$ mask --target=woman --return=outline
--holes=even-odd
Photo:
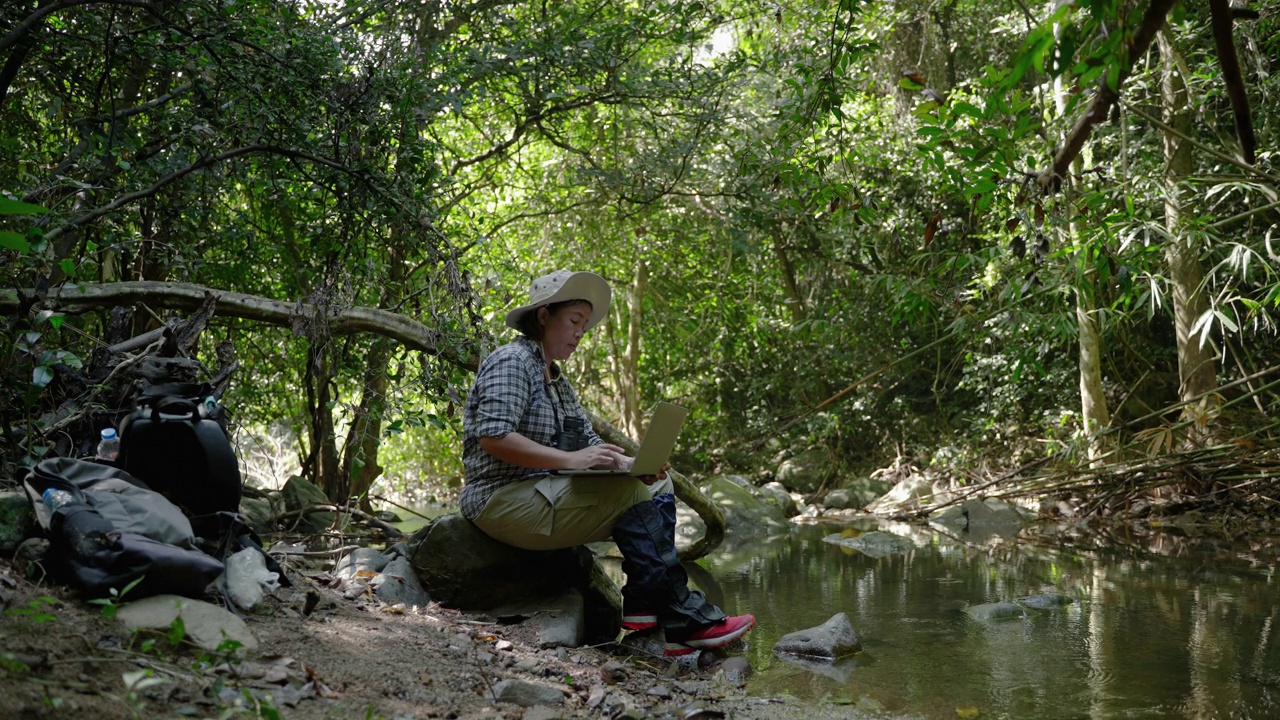
[[[606,317],[612,293],[605,279],[593,273],[560,270],[532,281],[529,302],[507,314],[505,324],[522,332],[520,338],[495,350],[481,363],[467,402],[464,417],[464,466],[467,479],[460,498],[461,513],[487,534],[507,544],[531,550],[551,550],[613,538],[623,556],[624,627],[635,630],[663,626],[666,655],[684,655],[698,649],[723,646],[743,635],[755,625],[752,615],[727,616],[698,592],[687,589],[687,574],[676,558],[674,535],[676,516],[671,480],[664,477],[598,477],[550,474],[555,471],[603,467],[629,471],[632,461],[621,447],[604,442],[596,433],[557,363],[572,356],[586,332]]]

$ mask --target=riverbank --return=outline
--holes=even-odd
[[[854,707],[776,697],[749,697],[743,688],[751,671],[740,646],[727,653],[705,653],[678,662],[647,652],[642,641],[579,649],[539,649],[531,631],[519,625],[503,625],[483,615],[463,613],[434,605],[416,610],[382,604],[364,595],[352,598],[291,573],[294,587],[278,590],[245,620],[259,647],[253,655],[198,650],[176,632],[134,634],[66,589],[22,580],[7,561],[0,561],[0,599],[6,609],[0,621],[0,717],[43,718],[93,717],[108,720],[159,717],[227,718],[250,717],[308,720],[324,718],[502,718],[530,720],[557,718],[783,718],[866,717]],[[529,704],[495,701],[495,694]]]

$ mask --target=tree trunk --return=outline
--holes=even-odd
[[[1104,454],[1106,449],[1095,439],[1098,433],[1110,425],[1110,413],[1103,386],[1101,365],[1102,351],[1095,298],[1095,275],[1081,271],[1075,292],[1078,345],[1078,384],[1080,395],[1083,430],[1089,438],[1088,454],[1091,460]],[[1066,209],[1068,242],[1073,247],[1079,247],[1080,225],[1076,217],[1074,203],[1069,200],[1064,204]],[[1054,83],[1054,99],[1060,114],[1065,112],[1069,92],[1058,77]],[[1085,164],[1081,155],[1077,154],[1072,160],[1072,168],[1077,172]],[[1076,261],[1083,262],[1079,254]]]
[[[643,312],[643,302],[647,289],[647,264],[642,260],[637,260],[633,282],[626,293],[628,309],[626,347],[621,353],[614,353],[614,376],[622,403],[621,423],[623,432],[634,437],[639,437],[644,428],[639,382],[639,366]]]
[[[806,312],[804,302],[799,290],[793,265],[784,245],[784,235],[781,224],[774,231],[773,245],[775,256],[778,262],[782,281],[787,298],[787,303],[793,323],[800,324],[805,318]]]
[[[1199,318],[1210,310],[1202,286],[1204,275],[1199,246],[1194,237],[1184,231],[1184,202],[1186,191],[1181,184],[1192,172],[1192,145],[1183,138],[1192,132],[1192,112],[1182,71],[1186,64],[1165,32],[1161,32],[1158,38],[1162,56],[1162,92],[1164,122],[1182,135],[1164,132],[1165,225],[1169,238],[1164,249],[1170,282],[1177,344],[1181,400],[1185,400],[1211,392],[1217,387],[1216,358],[1191,330]]]

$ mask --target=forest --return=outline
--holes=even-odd
[[[501,317],[524,300],[528,280],[559,267],[594,270],[611,281],[616,302],[568,369],[590,410],[635,438],[659,399],[693,408],[675,464],[688,473],[741,473],[766,481],[782,460],[804,453],[830,467],[827,489],[893,466],[926,469],[960,487],[1014,480],[1008,493],[1074,492],[1105,516],[1146,492],[1174,486],[1188,502],[1250,514],[1274,508],[1278,270],[1280,5],[1082,0],[1075,2],[594,0],[565,2],[322,0],[4,0],[0,26],[0,344],[0,460],[8,477],[44,456],[90,454],[95,432],[129,410],[108,371],[143,346],[128,342],[213,303],[207,330],[188,358],[205,378],[222,375],[249,481],[269,486],[298,473],[340,502],[449,500],[461,482],[461,410],[477,360],[509,338]]]

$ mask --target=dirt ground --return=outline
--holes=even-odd
[[[791,699],[748,697],[742,689],[750,669],[739,653],[705,652],[676,661],[652,653],[641,636],[629,644],[577,649],[538,649],[528,628],[435,606],[417,610],[389,607],[366,594],[351,598],[315,579],[289,573],[295,587],[276,590],[246,621],[261,645],[253,658],[202,651],[182,641],[174,646],[165,634],[133,633],[67,589],[24,581],[5,559],[0,562],[0,710],[0,718],[283,718],[300,720],[318,718],[501,718],[535,720],[558,718],[789,718],[866,717],[842,706],[804,706]],[[520,680],[559,690],[559,703],[527,707],[493,701],[493,688],[504,680]],[[306,616],[308,590],[320,599]]]

